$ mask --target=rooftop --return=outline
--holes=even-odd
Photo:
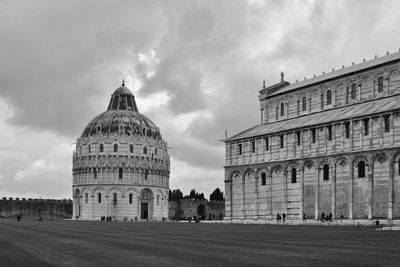
[[[307,128],[312,126],[327,123],[332,123],[345,120],[353,119],[370,115],[382,113],[393,110],[400,109],[400,95],[397,95],[369,101],[357,104],[328,110],[311,114],[304,115],[297,117],[276,122],[260,124],[243,131],[225,140],[225,142],[235,141],[245,139],[279,133],[279,132],[292,131],[295,129]]]

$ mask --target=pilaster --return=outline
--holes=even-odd
[[[333,217],[331,218],[335,219],[336,217],[336,162],[333,166],[332,173],[332,208],[331,212]]]
[[[394,167],[393,162],[390,162],[389,167],[389,173],[388,194],[388,220],[392,220],[393,218],[393,210],[394,192]]]
[[[372,162],[371,166],[368,166],[368,189],[369,193],[368,208],[368,219],[370,219],[371,220],[373,216],[373,175],[374,163]]]

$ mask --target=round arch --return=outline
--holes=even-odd
[[[149,188],[145,188],[141,190],[140,195],[140,219],[144,220],[148,220],[153,218],[153,204],[154,206],[153,199],[153,195],[154,195],[151,189]]]
[[[354,167],[359,165],[357,164],[361,161],[364,161],[365,165],[368,166],[370,165],[370,163],[367,157],[363,155],[359,155],[355,157],[354,157],[352,161],[352,166]]]

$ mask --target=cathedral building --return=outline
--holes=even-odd
[[[168,202],[170,163],[170,157],[167,150],[167,143],[162,138],[159,128],[148,118],[139,112],[133,93],[123,83],[112,95],[107,110],[94,118],[85,128],[81,136],[76,143],[76,149],[73,153],[73,219],[99,220],[103,217],[112,217],[118,220],[163,220],[168,218]]]
[[[308,218],[318,218],[323,214],[332,214],[333,218],[343,217],[350,220],[379,218],[391,220],[400,218],[400,51],[345,67],[293,83],[286,82],[282,72],[280,82],[259,91],[261,123],[225,139],[226,150],[225,175],[225,219],[233,221],[264,221],[276,218],[277,213],[285,213],[288,219],[301,219],[303,214]]]

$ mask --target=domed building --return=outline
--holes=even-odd
[[[166,141],[162,139],[159,128],[148,118],[139,112],[132,92],[123,83],[112,95],[107,110],[94,118],[85,128],[81,136],[76,143],[76,149],[73,153],[73,219],[99,220],[103,217],[113,217],[118,220],[162,220],[168,218],[168,202],[170,162]]]

